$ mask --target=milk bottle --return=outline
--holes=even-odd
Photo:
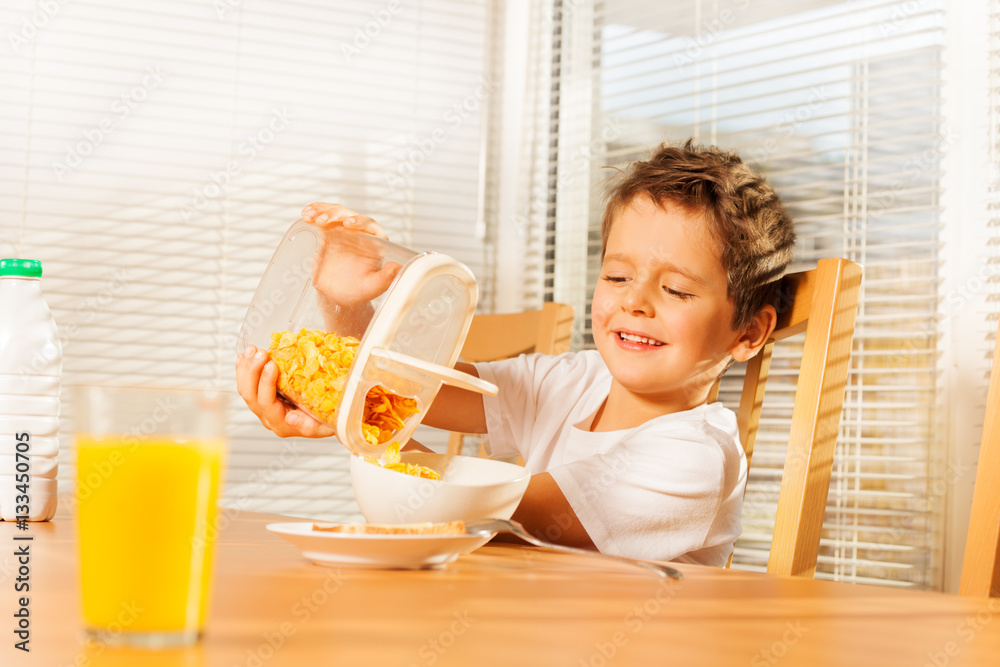
[[[0,519],[38,521],[50,520],[55,513],[57,501],[57,460],[59,445],[60,381],[62,362],[61,345],[56,326],[41,289],[41,261],[28,259],[0,259]]]

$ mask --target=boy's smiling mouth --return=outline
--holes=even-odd
[[[646,336],[625,331],[617,331],[616,335],[621,343],[630,348],[641,347],[656,347],[664,345],[664,343],[655,339]]]

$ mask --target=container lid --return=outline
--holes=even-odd
[[[359,231],[336,226],[326,228],[300,221],[290,226],[264,273],[241,327],[238,344],[240,350],[251,344],[267,350],[275,332],[321,331],[359,339],[352,363],[343,384],[333,424],[321,418],[305,404],[288,395],[287,399],[335,429],[339,440],[354,453],[380,456],[391,442],[405,443],[419,424],[443,382],[481,393],[496,394],[495,385],[453,369],[462,347],[475,309],[478,293],[475,277],[466,266],[441,253],[420,253]],[[417,411],[402,418],[402,426],[395,430],[391,439],[374,444],[365,439],[363,428],[367,395],[376,385],[401,397],[415,399]]]
[[[16,258],[5,258],[0,260],[0,276],[8,275],[13,276],[33,277],[40,278],[42,275],[42,266],[40,260]]]

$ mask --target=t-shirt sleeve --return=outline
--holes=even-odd
[[[475,363],[479,377],[498,386],[498,394],[494,396],[484,395],[484,407],[488,437],[484,444],[487,454],[492,457],[503,457],[526,454],[521,449],[521,444],[530,442],[538,410],[539,388],[554,358],[547,355],[521,355],[514,358],[495,362]]]
[[[516,440],[513,425],[509,420],[501,419],[504,412],[503,404],[508,398],[508,393],[513,393],[506,374],[496,368],[496,364],[509,364],[510,360],[502,362],[474,363],[480,378],[498,386],[498,394],[494,396],[484,394],[483,398],[488,437],[483,443],[486,454],[491,457],[504,457],[519,454],[515,446]],[[527,397],[525,392],[518,392],[519,396],[512,397],[523,404],[528,405]],[[523,414],[533,414],[533,410],[524,409]]]
[[[723,499],[731,494],[735,478],[725,456],[711,436],[693,425],[668,434],[637,435],[604,453],[557,466],[549,470],[596,546],[603,552],[657,560],[672,560],[686,553],[703,548]]]

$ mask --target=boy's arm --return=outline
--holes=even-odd
[[[302,411],[291,407],[277,396],[278,371],[266,352],[251,345],[237,357],[236,366],[237,387],[241,396],[265,427],[282,437],[327,437],[334,434],[333,430]],[[485,414],[481,394],[443,385],[422,423],[439,428],[466,433],[486,433]],[[458,363],[456,369],[478,376],[474,367],[470,364]],[[410,449],[427,449],[418,444]]]
[[[551,474],[545,472],[535,474],[531,477],[528,487],[512,519],[519,522],[531,533],[537,537],[558,544],[587,549],[596,549],[595,545]]]
[[[433,427],[463,433],[486,433],[485,412],[482,395],[477,393],[443,384],[421,423]],[[468,363],[459,362],[454,365],[456,370],[479,377],[476,367]]]
[[[486,433],[485,414],[482,397],[480,394],[443,384],[421,423],[433,427],[463,433]],[[403,448],[404,451],[415,451],[434,452],[411,438]],[[475,367],[470,364],[460,363],[455,364],[455,369],[479,377]]]

